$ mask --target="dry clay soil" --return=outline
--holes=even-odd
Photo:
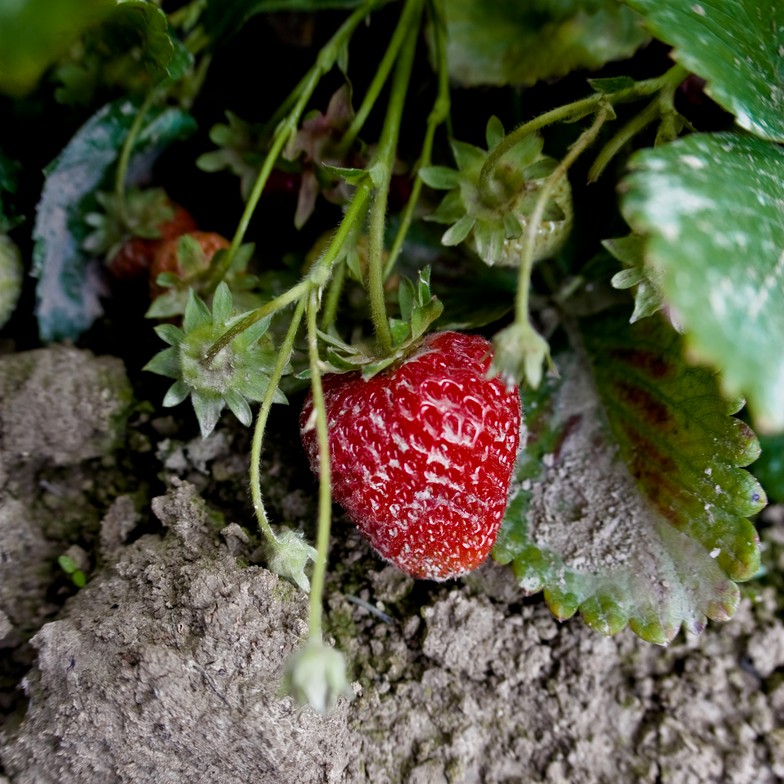
[[[444,782],[634,782],[678,784],[767,784],[784,779],[784,633],[780,574],[784,573],[784,513],[771,507],[760,522],[769,576],[749,585],[734,620],[661,648],[642,642],[628,632],[604,639],[576,619],[559,624],[538,597],[525,598],[508,570],[490,563],[466,580],[441,585],[416,583],[377,559],[346,522],[336,519],[327,602],[330,636],[349,656],[354,697],[324,717],[278,693],[284,664],[306,635],[306,596],[262,567],[246,498],[247,442],[227,425],[205,442],[179,439],[175,421],[133,406],[131,389],[121,361],[62,347],[0,357],[0,782],[19,784],[275,784],[329,782],[440,784]],[[292,443],[282,439],[264,460],[265,490],[276,517],[308,527],[313,514],[312,484],[290,468]],[[90,574],[87,586],[77,591],[56,562],[66,552]]]

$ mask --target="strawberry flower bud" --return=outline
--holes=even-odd
[[[310,582],[305,572],[305,568],[308,562],[316,559],[317,550],[305,541],[302,532],[291,530],[285,530],[273,540],[269,541],[266,547],[267,566],[270,571],[294,583],[306,594],[310,589]]]
[[[352,693],[346,675],[346,666],[343,654],[338,650],[328,647],[320,640],[310,640],[289,658],[284,675],[283,688],[286,693],[292,696],[299,705],[309,705],[316,711],[323,714],[332,709],[340,696],[351,697]]]
[[[499,375],[508,386],[526,381],[532,388],[537,388],[541,381],[545,359],[551,366],[552,362],[547,341],[537,333],[529,323],[521,324],[516,322],[496,334],[493,340],[494,350],[494,359],[490,369],[490,375]]]

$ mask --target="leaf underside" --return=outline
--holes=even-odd
[[[680,0],[626,0],[629,4],[645,16],[647,24],[657,37],[674,47],[673,56],[689,70],[706,80],[705,91],[722,107],[733,114],[741,127],[765,139],[784,142],[784,58],[781,53],[784,42],[784,4],[775,0],[697,0],[691,3]]]
[[[623,183],[622,212],[634,229],[646,237],[645,259],[655,272],[658,285],[685,333],[691,357],[719,368],[726,393],[732,396],[741,395],[747,398],[756,423],[762,430],[784,430],[784,259],[784,148],[740,133],[695,134],[668,145],[643,151],[631,158],[632,173]]]
[[[751,578],[759,569],[758,539],[748,516],[764,506],[765,495],[752,475],[741,469],[759,455],[758,440],[747,426],[732,416],[739,406],[722,399],[712,373],[685,365],[680,338],[659,316],[628,326],[628,312],[616,312],[581,325],[584,350],[558,357],[560,379],[549,378],[539,390],[523,392],[528,437],[516,470],[511,502],[493,556],[502,563],[511,563],[521,586],[530,593],[542,590],[553,613],[562,620],[579,611],[589,626],[609,635],[627,626],[645,640],[666,645],[683,626],[696,634],[708,620],[725,620],[732,616],[740,596],[736,582]]]
[[[523,2],[516,0],[446,0],[445,9],[447,28],[447,53],[451,77],[463,86],[490,85],[529,85],[543,79],[561,76],[578,69],[600,67],[609,61],[628,57],[647,39],[638,15],[615,0],[542,0]]]

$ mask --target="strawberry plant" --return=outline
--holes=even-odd
[[[141,326],[167,343],[145,367],[173,381],[162,406],[191,401],[203,437],[210,437],[226,408],[252,430],[250,490],[269,568],[310,592],[309,639],[287,669],[290,693],[323,711],[347,691],[344,659],[323,640],[322,602],[334,501],[340,504],[381,557],[419,579],[459,578],[491,557],[513,570],[522,596],[539,592],[559,619],[579,613],[599,633],[613,634],[628,626],[643,639],[666,645],[678,632],[732,617],[744,582],[760,572],[760,553],[753,518],[766,503],[765,491],[747,468],[766,447],[760,474],[777,494],[784,415],[784,69],[784,9],[758,0],[685,4],[669,0],[578,0],[494,4],[471,0],[316,0],[165,3],[61,0],[24,47],[15,38],[39,5],[30,0],[0,12],[0,84],[10,122],[0,129],[0,301],[6,318],[16,299],[14,233],[30,254],[40,341],[75,340],[119,307],[123,287],[107,285],[107,269],[125,278],[127,243],[154,255]],[[314,547],[302,531],[272,525],[261,494],[261,458],[272,404],[303,401],[301,438],[319,487]],[[24,125],[45,112],[68,117],[66,134],[52,133],[42,161],[25,150]],[[297,46],[276,37],[271,21],[284,10],[310,22]],[[42,187],[25,186],[6,159],[45,165]],[[275,47],[269,63],[257,61],[263,46]],[[197,218],[178,221],[179,203]]]

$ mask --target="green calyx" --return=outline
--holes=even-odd
[[[526,229],[542,187],[558,162],[542,154],[543,139],[535,134],[526,136],[498,161],[488,177],[482,178],[482,171],[492,151],[505,136],[499,120],[493,116],[487,126],[488,151],[464,142],[452,141],[452,148],[458,169],[441,166],[426,167],[419,171],[420,177],[429,187],[449,191],[429,220],[449,225],[442,238],[443,245],[452,246],[465,241],[489,266],[519,266]],[[536,231],[535,261],[551,256],[561,247],[571,228],[573,210],[569,182],[564,178],[556,190]]]
[[[164,190],[160,188],[127,190],[122,200],[114,193],[100,192],[95,195],[100,211],[88,213],[85,217],[85,221],[92,229],[83,242],[84,249],[96,255],[113,256],[124,242],[133,237],[139,237],[145,239],[157,239],[161,237],[160,226],[174,216],[174,207]]]
[[[223,409],[227,406],[244,425],[250,426],[252,419],[249,401],[261,401],[269,385],[269,375],[275,365],[276,353],[267,332],[269,319],[262,319],[236,336],[210,359],[210,349],[224,334],[246,314],[234,315],[232,297],[227,284],[221,283],[215,293],[212,312],[200,298],[191,292],[185,311],[182,329],[170,324],[158,325],[155,332],[170,346],[157,354],[146,366],[146,370],[175,379],[162,404],[168,407],[179,404],[190,396],[199,422],[202,436],[207,437],[213,430]],[[274,402],[287,402],[278,389]]]

